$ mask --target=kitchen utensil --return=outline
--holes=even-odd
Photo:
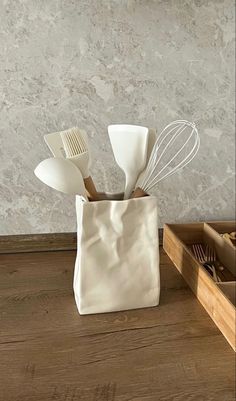
[[[35,175],[44,183],[50,187],[67,194],[80,195],[84,200],[88,200],[82,176],[80,171],[71,161],[64,158],[58,158],[49,158],[44,160],[38,164],[34,171]]]
[[[214,250],[207,245],[206,248],[206,252],[204,252],[202,244],[193,244],[192,247],[192,251],[194,255],[194,256],[206,269],[213,277],[214,281],[218,282],[222,280],[217,276],[216,271],[214,264],[216,260],[216,255]]]
[[[98,199],[98,194],[96,188],[92,179],[89,172],[91,158],[88,146],[88,140],[87,135],[85,131],[81,130],[77,127],[73,127],[71,129],[61,132],[61,137],[64,149],[66,156],[66,158],[76,165],[80,170],[83,177],[85,186],[91,198],[94,200]]]
[[[214,247],[210,247],[207,243],[205,251],[206,258],[209,263],[213,264],[216,269],[221,272],[225,271],[224,270],[224,266],[221,265],[217,259],[216,251]],[[220,280],[218,275],[218,281],[221,281],[221,278]]]
[[[148,162],[154,146],[157,139],[156,129],[150,128],[148,130],[148,142],[147,149],[146,166]]]
[[[235,240],[236,240],[236,232],[231,232],[229,235],[230,239]]]
[[[147,160],[148,132],[148,128],[140,126],[119,124],[113,125],[108,125],[108,132],[109,136],[115,159],[120,168],[124,171],[126,178],[125,190],[124,195],[124,199],[127,199],[130,195],[133,189],[138,177],[141,172],[145,167]]]
[[[206,258],[206,259],[212,263],[214,263],[215,267],[219,269],[217,270],[223,271],[224,269],[224,267],[218,263],[217,259],[216,252],[215,248],[211,247],[210,247],[207,243],[205,252]],[[216,265],[217,263],[217,267]]]
[[[236,232],[233,232],[229,233],[225,233],[221,234],[222,238],[224,238],[231,246],[236,247]]]
[[[213,265],[215,267],[217,274],[218,281],[229,281],[234,280],[234,276],[232,274],[228,269],[223,266],[217,258],[216,251],[214,247],[210,247],[207,243],[205,251],[206,263],[209,264]]]
[[[44,135],[44,139],[47,145],[54,157],[65,157],[65,155],[63,147],[63,143],[61,137],[60,132],[57,132],[53,133]]]
[[[200,141],[197,129],[194,123],[189,122],[185,120],[177,120],[166,126],[157,139],[152,151],[147,167],[140,176],[136,184],[134,193],[132,195],[133,198],[147,195],[147,193],[161,181],[165,179],[184,167],[195,157],[199,149]]]
[[[79,131],[85,142],[88,148],[88,140],[87,133],[83,130],[76,127],[75,127],[68,130],[66,130],[49,134],[44,135],[44,139],[46,143],[54,157],[66,157],[65,152],[64,145],[61,137],[72,130],[74,130]]]

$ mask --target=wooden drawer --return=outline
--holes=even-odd
[[[164,249],[172,261],[184,278],[196,296],[232,347],[236,352],[236,315],[235,298],[236,276],[236,249],[223,238],[221,237],[220,233],[235,231],[235,222],[212,222],[208,223],[178,224],[165,224],[164,231],[163,245]],[[216,250],[217,259],[225,268],[225,273],[226,277],[222,283],[216,283],[204,267],[195,258],[190,245],[200,243],[212,247]]]

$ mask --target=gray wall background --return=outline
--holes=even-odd
[[[156,191],[159,202],[160,224],[208,219],[229,219],[234,217],[234,47],[234,0],[228,0],[51,0],[1,0],[0,5],[0,191],[1,202],[0,234],[12,234],[72,231],[76,229],[74,198],[59,193],[48,188],[36,179],[33,172],[36,165],[50,154],[43,139],[44,134],[61,130],[77,125],[87,130],[91,143],[94,159],[93,176],[100,190],[118,191],[122,189],[124,177],[115,164],[108,139],[107,128],[108,123],[132,123],[155,127],[159,131],[172,120],[182,118],[197,122],[201,139],[201,149],[197,158],[186,171],[162,183]]]

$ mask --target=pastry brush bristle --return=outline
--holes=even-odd
[[[88,150],[87,147],[86,143],[78,128],[75,127],[61,133],[62,140],[66,156],[67,157],[72,157],[85,152]]]

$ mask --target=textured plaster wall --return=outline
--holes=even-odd
[[[90,138],[94,161],[92,173],[100,190],[118,191],[122,189],[124,178],[113,159],[106,129],[109,123],[123,122],[153,126],[159,131],[172,120],[182,118],[193,120],[198,123],[202,146],[198,157],[185,172],[183,178],[180,174],[161,184],[156,192],[159,202],[161,223],[177,221],[181,222],[202,219],[228,219],[234,217],[234,122],[233,118],[234,98],[234,0],[59,0],[1,0],[0,5],[0,197],[1,201],[0,234],[72,231],[76,229],[74,198],[61,194],[46,187],[35,178],[33,171],[40,160],[51,156],[43,140],[43,134],[68,128],[75,125],[86,129]]]

